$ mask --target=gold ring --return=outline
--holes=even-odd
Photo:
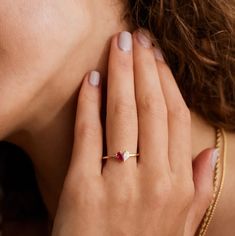
[[[127,160],[131,157],[137,157],[140,155],[137,153],[130,153],[130,152],[126,150],[123,152],[117,152],[116,154],[112,155],[105,156],[101,159],[106,159],[113,158],[117,159],[117,160],[125,162]]]

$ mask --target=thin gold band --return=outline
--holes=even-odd
[[[116,154],[114,155],[112,155],[104,156],[103,159],[116,158]],[[131,153],[130,152],[129,157],[137,157],[140,155],[137,153]]]

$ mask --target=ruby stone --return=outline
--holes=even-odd
[[[120,152],[119,151],[116,155],[116,158],[121,161],[124,161],[124,158],[122,153]]]

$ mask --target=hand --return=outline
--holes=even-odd
[[[141,33],[137,32],[132,35],[125,32],[114,37],[111,44],[108,77],[106,133],[108,154],[114,154],[120,151],[127,150],[133,153],[139,152],[140,156],[136,158],[130,158],[125,162],[121,162],[113,158],[102,163],[101,158],[103,154],[103,141],[102,136],[103,130],[100,117],[101,103],[101,87],[98,72],[93,72],[85,78],[79,95],[74,146],[71,164],[65,182],[54,226],[53,236],[68,235],[95,236],[119,236],[124,235],[137,236],[193,235],[211,199],[213,170],[211,157],[213,150],[209,149],[201,153],[194,165],[194,176],[193,173],[191,151],[191,131],[190,113],[182,97],[170,70],[164,61],[159,50],[153,48],[151,42]]]

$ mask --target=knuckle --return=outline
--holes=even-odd
[[[140,110],[140,115],[141,113],[143,114],[147,113],[149,115],[157,116],[159,117],[166,118],[167,114],[167,110],[166,106],[163,101],[160,101],[163,99],[159,99],[156,94],[147,94],[145,95],[139,99],[138,103],[138,107]]]
[[[186,197],[186,202],[190,204],[191,203],[193,202],[195,195],[195,190],[193,185],[189,185],[187,188]]]
[[[136,109],[136,105],[133,103],[129,101],[126,101],[122,99],[118,99],[118,102],[115,103],[113,111],[114,111],[115,116],[118,115],[123,116],[127,117],[126,116],[130,117],[138,115],[137,114]]]
[[[165,179],[160,182],[159,182],[154,186],[152,186],[151,191],[149,195],[150,199],[150,205],[153,207],[163,207],[168,201],[171,195],[172,191],[172,185],[170,181],[171,180]]]
[[[175,105],[174,108],[169,109],[168,111],[169,117],[173,117],[172,118],[184,123],[185,124],[186,124],[190,125],[191,121],[191,117],[190,110],[185,106],[187,105],[183,105],[179,104],[180,105]]]
[[[120,67],[122,69],[128,70],[132,70],[133,63],[131,59],[128,57],[120,57],[122,58],[117,58],[117,63]]]
[[[88,138],[92,138],[97,137],[98,132],[100,129],[100,128],[99,124],[86,120],[88,121],[83,121],[77,122],[76,127],[76,133],[79,134],[79,137]]]
[[[186,206],[192,203],[193,200],[195,195],[195,191],[194,184],[193,180],[184,180],[183,182],[182,180],[180,186],[177,186],[178,192],[179,195],[182,196],[182,200],[183,204],[187,205]]]
[[[74,206],[79,206],[77,205],[83,206],[87,205],[92,206],[90,205],[95,206],[99,204],[101,204],[105,202],[105,196],[104,194],[91,179],[92,178],[87,179],[86,177],[80,179],[76,181],[72,181],[65,184],[63,191],[64,191],[64,194],[69,201],[73,202]]]
[[[80,93],[79,100],[78,99],[80,105],[81,104],[88,104],[86,103],[91,104],[96,104],[98,103],[97,94],[93,93],[90,93],[83,91]]]
[[[63,188],[63,191],[67,193],[68,195],[77,197],[80,193],[81,188],[86,187],[87,183],[88,183],[88,179],[87,174],[83,173],[80,170],[79,173],[75,175],[70,172],[68,174],[66,177]],[[79,185],[79,188],[76,187]]]
[[[113,196],[113,202],[119,206],[129,206],[133,204],[135,201],[136,203],[135,197],[136,199],[134,192],[131,190],[126,190],[122,191],[116,192],[115,193]]]

